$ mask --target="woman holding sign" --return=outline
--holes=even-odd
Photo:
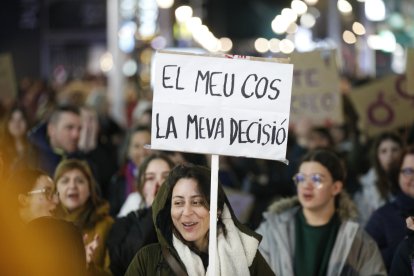
[[[136,275],[206,275],[209,270],[209,257],[208,253],[210,217],[209,211],[210,193],[210,170],[204,167],[192,165],[179,165],[172,170],[164,185],[160,189],[152,206],[153,210],[153,218],[159,242],[145,247],[138,252],[131,263],[125,275],[129,276]],[[260,236],[237,221],[221,186],[218,188],[217,243],[215,275],[274,275],[258,250]]]
[[[260,250],[266,260],[277,275],[324,275],[328,276],[341,275],[387,275],[379,250],[373,239],[354,220],[356,216],[356,208],[343,189],[343,185],[345,178],[345,169],[340,159],[332,152],[328,150],[314,150],[304,156],[297,173],[293,178],[297,188],[297,197],[281,200],[274,203],[264,215],[265,220],[259,227],[257,231],[263,235],[263,241],[260,245]]]

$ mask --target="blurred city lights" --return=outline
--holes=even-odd
[[[399,44],[397,42],[395,50],[393,53],[392,58],[392,62],[391,67],[394,72],[398,74],[404,74],[404,73],[406,69],[406,60],[405,51],[403,47]]]
[[[300,22],[301,26],[305,27],[306,28],[311,28],[315,25],[316,21],[316,19],[313,14],[308,13],[304,13],[300,18]]]
[[[350,14],[352,11],[352,7],[350,3],[346,0],[338,0],[337,5],[338,10],[342,13],[345,14]]]
[[[365,15],[369,21],[383,21],[385,18],[386,11],[385,9],[385,5],[383,1],[384,0],[366,0],[365,3]]]
[[[283,34],[287,29],[290,23],[285,18],[280,15],[277,15],[271,23],[271,27],[273,31],[277,34]]]
[[[276,53],[280,52],[280,50],[279,46],[280,40],[276,38],[272,38],[271,40],[270,38],[269,44],[269,48],[271,52]]]
[[[119,41],[118,40],[119,47],[122,51],[128,53],[132,52],[135,46],[135,40],[134,36],[137,29],[137,25],[136,23],[132,21],[127,21],[129,22],[124,23],[120,29],[118,33]]]
[[[167,9],[172,7],[174,3],[174,0],[158,0],[156,1],[159,8],[163,9]]]
[[[354,22],[352,26],[352,29],[355,34],[360,35],[364,35],[366,32],[365,28],[362,24],[358,22]]]
[[[309,7],[307,11],[307,13],[312,14],[315,18],[316,19],[320,17],[320,12],[317,8],[313,7]]]
[[[125,76],[129,77],[135,75],[137,72],[138,67],[137,62],[131,59],[129,59],[129,60],[125,62],[122,68],[122,71]]]
[[[318,0],[305,0],[305,2],[309,5],[313,5],[317,4]]]
[[[297,19],[297,13],[292,9],[288,8],[284,8],[281,13],[281,15],[287,22],[292,23],[290,22],[295,22]]]
[[[264,53],[268,51],[269,49],[269,43],[267,39],[263,38],[257,38],[254,43],[254,46],[257,52],[262,53]]]
[[[226,37],[223,37],[219,39],[221,46],[221,47],[220,51],[227,52],[231,50],[233,46],[233,44],[231,40],[232,39],[230,39]]]
[[[296,34],[294,39],[297,51],[302,52],[311,51],[315,49],[315,44],[312,40],[312,32],[309,28],[298,27],[298,30]]]
[[[156,36],[151,42],[151,47],[157,50],[165,48],[167,44],[167,41],[165,37],[161,36]]]
[[[185,22],[187,29],[192,33],[197,32],[200,27],[202,24],[202,20],[198,17],[192,17],[185,21]]]
[[[135,0],[122,0],[120,3],[120,13],[123,18],[127,19],[131,19],[134,17],[135,11],[137,7],[137,1]]]
[[[108,52],[104,54],[100,57],[100,67],[103,72],[108,72],[112,69],[113,65],[113,62],[112,55]]]
[[[382,50],[387,52],[391,52],[395,51],[396,47],[396,39],[394,34],[389,30],[382,30],[384,31],[380,31],[379,35],[382,40]]]
[[[291,3],[291,8],[297,13],[295,14],[301,15],[305,13],[306,13],[307,9],[308,9],[307,4],[300,0],[293,0]]]
[[[404,19],[400,13],[392,13],[388,18],[388,22],[391,27],[398,30],[403,29],[406,24]]]
[[[175,11],[175,16],[177,21],[180,22],[184,22],[192,17],[193,13],[193,9],[189,6],[184,6],[186,5],[178,7]]]
[[[382,41],[381,37],[378,35],[369,35],[367,39],[367,43],[370,48],[375,50],[379,50],[383,47],[381,45]]]
[[[296,33],[298,29],[298,25],[294,22],[292,22],[288,27],[286,31],[286,33],[291,34],[292,34]]]
[[[279,42],[280,51],[285,54],[289,54],[293,52],[295,48],[295,46],[293,42],[291,40],[287,39],[284,39]]]
[[[348,44],[352,44],[356,43],[356,36],[351,31],[347,30],[344,31],[342,36],[344,41]]]

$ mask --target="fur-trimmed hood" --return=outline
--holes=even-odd
[[[343,190],[338,196],[338,206],[337,211],[339,216],[342,221],[347,220],[356,220],[358,216],[357,208],[352,200],[348,194]],[[269,206],[267,211],[270,213],[278,214],[282,213],[287,210],[300,205],[297,195],[293,197],[280,199]]]

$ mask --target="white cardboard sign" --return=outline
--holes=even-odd
[[[181,54],[169,52],[157,52],[153,63],[154,86],[151,148],[156,149],[199,153],[240,156],[285,161],[288,131],[293,69],[293,65],[274,62],[195,55]]]

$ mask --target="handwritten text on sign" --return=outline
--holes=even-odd
[[[264,61],[256,61],[245,59],[230,59],[219,57],[211,57],[160,52],[155,55],[154,70],[154,89],[151,148],[156,149],[250,157],[285,161],[293,69],[292,64],[286,64]]]

